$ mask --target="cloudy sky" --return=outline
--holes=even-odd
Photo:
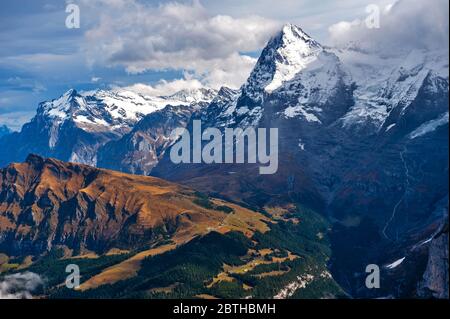
[[[203,85],[217,88],[223,85],[239,87],[248,75],[267,40],[287,22],[297,24],[324,45],[337,45],[354,40],[380,43],[384,48],[392,45],[432,47],[437,44],[448,47],[448,0],[300,0],[226,0],[72,0],[5,0],[1,2],[0,19],[0,124],[6,124],[16,130],[33,115],[39,102],[57,97],[70,88],[85,90],[98,88],[127,87],[150,94],[167,94],[183,88],[194,88]],[[380,29],[369,34],[361,22],[368,16],[366,9],[370,4],[378,6],[381,12]],[[66,28],[66,6],[72,2],[80,7],[80,29]]]

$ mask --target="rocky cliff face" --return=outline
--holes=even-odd
[[[192,113],[202,105],[190,106],[169,106],[161,110],[153,113],[146,116],[134,126],[132,130],[117,140],[112,141],[99,148],[98,155],[97,166],[129,173],[143,175],[149,175],[152,170],[164,155],[166,150],[177,140],[179,136],[171,132],[177,129],[186,127]]]
[[[448,289],[449,285],[449,275],[448,271],[449,263],[449,242],[448,221],[446,221],[442,231],[435,235],[431,241],[428,253],[427,265],[423,277],[422,281],[419,282],[418,287],[418,296],[425,298],[430,298],[449,299],[449,293]]]

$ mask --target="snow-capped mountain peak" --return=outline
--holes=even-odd
[[[61,96],[59,98],[41,103],[39,108],[38,113],[42,112],[46,116],[55,120],[59,122],[63,121],[69,118],[70,114],[75,112],[76,110],[85,107],[86,103],[83,96],[79,95],[75,89],[70,89]]]
[[[271,81],[265,88],[266,91],[270,93],[280,87],[284,83],[294,78],[296,74],[306,67],[309,64],[317,59],[317,53],[323,50],[321,46],[300,28],[292,24],[288,24],[283,27],[278,39],[278,47],[275,52],[275,72]]]
[[[68,120],[73,120],[77,126],[85,130],[113,130],[126,128],[130,128],[138,121],[147,115],[160,110],[164,108],[168,105],[179,106],[210,102],[217,94],[216,90],[200,88],[193,90],[184,90],[176,93],[170,96],[152,96],[144,95],[131,91],[122,89],[89,91],[80,93],[73,89],[66,92],[60,97],[51,101],[41,103],[38,113],[49,119],[54,124],[60,124]]]
[[[233,112],[240,118],[247,116],[241,121],[253,125],[261,119],[265,108],[266,101],[277,101],[278,114],[287,118],[302,118],[309,122],[318,124],[327,123],[344,111],[345,107],[341,105],[332,107],[331,102],[336,96],[341,95],[340,101],[347,97],[350,84],[348,75],[342,68],[342,64],[338,57],[324,48],[300,28],[291,24],[286,24],[281,31],[268,42],[248,80],[241,89],[241,94],[236,103],[232,103],[228,109]],[[326,111],[331,108],[330,112]]]
[[[308,56],[313,52],[322,49],[322,46],[299,27],[295,25],[291,24],[286,24],[278,35],[282,43],[278,50],[279,53],[285,53],[281,55],[295,63],[299,56]]]
[[[300,72],[317,59],[318,56],[323,50],[322,46],[308,35],[299,27],[292,24],[286,24],[279,33],[268,42],[247,82],[243,87],[243,91],[254,101],[260,101],[263,92],[271,93],[283,85],[283,83],[290,81]]]

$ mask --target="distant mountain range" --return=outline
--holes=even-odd
[[[344,48],[325,47],[313,39],[297,26],[288,24],[267,44],[246,83],[238,90],[223,87],[218,91],[207,89],[180,92],[169,97],[151,97],[121,90],[86,92],[68,91],[58,99],[40,104],[36,116],[17,133],[8,134],[0,138],[0,163],[5,166],[12,162],[21,162],[31,153],[133,174],[151,175],[185,185],[209,196],[226,200],[265,214],[271,219],[295,212],[308,220],[308,212],[317,212],[331,223],[328,232],[332,260],[325,260],[333,278],[346,293],[355,297],[448,297],[448,270],[448,101],[449,78],[448,50],[438,51],[421,50],[373,53],[360,49],[355,45]],[[201,120],[204,127],[230,128],[279,128],[279,170],[275,175],[260,176],[256,164],[173,164],[167,151],[179,137],[169,135],[174,128],[185,127],[192,132],[193,120]],[[41,194],[33,201],[17,202],[18,207],[27,207],[27,213],[13,223],[23,229],[44,210],[49,199]],[[381,266],[385,284],[382,289],[370,290],[365,287],[365,268],[369,263]],[[57,237],[41,237],[36,230],[27,230],[40,239],[42,251],[48,249],[49,243],[62,243],[72,237],[59,232]],[[72,249],[89,246],[89,235],[98,240],[104,234],[84,228],[84,236],[77,232],[77,246],[69,245]],[[97,201],[92,199],[74,203],[74,214],[88,214],[88,207]],[[0,199],[15,198],[22,193],[3,183]],[[0,217],[19,214],[3,206]],[[88,248],[102,254],[111,246]],[[4,176],[18,170],[13,166],[2,171]],[[106,212],[116,223],[119,218],[105,208]],[[113,189],[121,185],[118,177],[112,184]],[[103,190],[97,195],[115,193]],[[64,180],[69,173],[58,174]]]
[[[166,113],[165,107],[171,105],[175,112],[180,112],[186,115],[212,100],[217,91],[207,89],[197,89],[199,90],[182,91],[168,97],[151,97],[124,90],[85,92],[79,93],[75,90],[70,90],[59,98],[51,101],[40,103],[36,115],[29,123],[25,124],[20,132],[5,136],[1,143],[2,147],[0,159],[2,165],[15,161],[23,161],[29,153],[34,153],[80,163],[96,166],[99,154],[105,152],[101,149],[109,142],[120,140],[125,134],[130,133],[137,123],[143,120],[148,121],[145,117],[160,112]],[[164,152],[162,141],[151,141],[147,139],[148,143],[155,143],[149,151],[152,163],[158,158],[157,152]],[[137,143],[132,147],[138,152],[142,144]],[[159,140],[170,138],[168,136],[161,136]],[[127,152],[124,157],[134,155]],[[173,125],[181,124],[175,120]],[[170,135],[171,130],[166,129]],[[148,162],[142,165],[148,166]],[[132,171],[131,167],[126,170]]]

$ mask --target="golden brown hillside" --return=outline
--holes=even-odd
[[[240,231],[250,237],[255,230],[266,231],[268,219],[260,214],[222,200],[206,198],[192,190],[157,178],[124,174],[73,163],[67,163],[52,159],[47,159],[31,154],[24,163],[12,164],[0,171],[0,250],[11,255],[38,255],[56,246],[65,247],[73,256],[91,252],[103,254],[113,249],[143,249],[164,242],[179,245],[199,235],[205,234],[213,230],[223,233],[234,230]]]

